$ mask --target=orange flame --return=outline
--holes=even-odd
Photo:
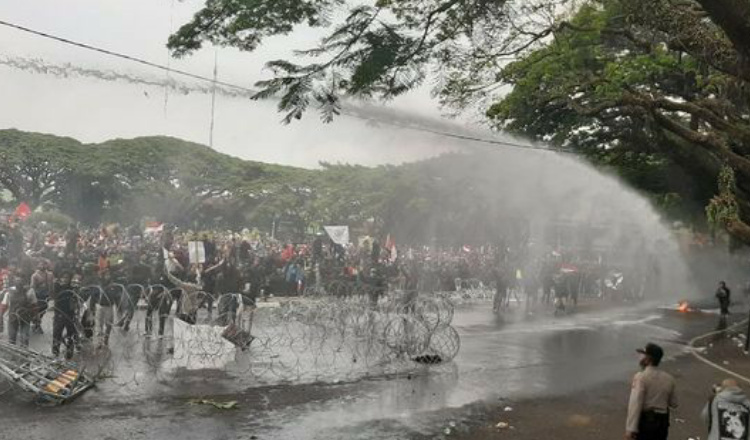
[[[686,301],[681,301],[680,303],[679,301],[678,310],[681,312],[689,312],[690,310],[690,306],[688,302]]]

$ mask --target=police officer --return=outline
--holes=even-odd
[[[636,350],[641,354],[640,365],[642,371],[636,374],[633,380],[628,409],[625,438],[636,440],[667,440],[670,421],[670,409],[677,407],[674,378],[658,368],[663,357],[663,351],[661,347],[650,342],[642,349]]]

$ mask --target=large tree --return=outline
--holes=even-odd
[[[2,130],[0,134],[0,186],[8,192],[15,203],[24,202],[35,208],[51,202],[61,195],[69,180],[84,158],[80,143],[72,139],[40,134],[29,134],[14,130]]]
[[[69,138],[10,130],[0,130],[0,188],[12,203],[27,202],[34,208],[53,208],[86,223],[93,224],[106,220],[130,223],[145,216],[154,216],[160,220],[191,225],[195,223],[212,224],[222,214],[211,207],[220,202],[238,202],[243,195],[242,189],[260,179],[276,174],[281,167],[240,160],[214,151],[205,146],[165,137],[153,137],[110,141],[100,144],[84,144]]]
[[[259,83],[258,97],[281,94],[279,107],[288,122],[299,117],[311,106],[318,106],[327,121],[339,112],[340,96],[391,98],[423,83],[432,69],[438,81],[436,91],[444,104],[459,108],[479,103],[499,125],[582,151],[624,170],[663,163],[675,181],[688,176],[694,188],[687,196],[705,200],[707,182],[714,182],[723,166],[733,169],[737,183],[731,199],[739,209],[709,209],[722,214],[712,220],[750,244],[750,127],[748,83],[750,79],[750,0],[375,0],[354,5],[337,0],[282,1],[246,0],[208,0],[205,7],[169,40],[169,46],[178,57],[200,48],[204,42],[253,50],[268,36],[286,34],[301,26],[324,27],[330,31],[317,47],[300,51],[301,61],[275,60],[268,62],[275,77]],[[498,91],[511,84],[515,91],[505,98]],[[712,203],[726,203],[725,198],[717,198]]]
[[[733,201],[740,209],[728,210],[709,206],[709,219],[749,243],[750,231],[743,219],[750,218],[750,174],[748,154],[750,148],[747,80],[741,70],[742,47],[734,48],[718,19],[694,2],[644,1],[629,2],[607,1],[583,7],[547,47],[535,50],[501,70],[499,76],[503,82],[513,85],[513,91],[491,107],[487,113],[502,127],[547,139],[588,153],[605,162],[637,157],[675,164],[678,178],[669,183],[677,192],[707,203],[721,169],[728,166],[736,171],[737,189]],[[715,198],[710,204],[725,203],[727,198]]]
[[[33,146],[41,139],[50,145],[70,145],[63,149],[78,160],[62,180],[44,206],[67,214],[74,219],[94,226],[104,221],[129,225],[148,217],[190,228],[256,228],[268,231],[272,224],[281,225],[283,238],[299,238],[312,228],[334,224],[349,225],[358,230],[381,237],[390,234],[403,244],[480,245],[504,237],[521,237],[531,222],[543,227],[544,220],[567,216],[581,206],[591,207],[592,194],[576,200],[563,200],[568,194],[552,191],[544,185],[537,186],[531,199],[518,189],[518,182],[537,181],[535,172],[521,161],[500,162],[488,159],[486,154],[451,154],[413,163],[372,167],[322,163],[319,169],[310,170],[245,161],[218,153],[204,146],[163,137],[122,140],[86,145],[65,138],[12,131],[0,131],[0,140],[7,136],[24,145]],[[735,209],[731,173],[726,173],[725,182],[716,213],[722,215]],[[15,170],[10,177],[11,183],[23,178],[25,171]],[[16,150],[0,142],[0,153],[10,154]],[[606,210],[596,200],[597,210]],[[7,188],[1,180],[0,188]]]

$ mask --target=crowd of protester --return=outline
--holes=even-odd
[[[603,295],[604,290],[621,288],[623,277],[607,277],[603,261],[587,262],[578,255],[547,254],[533,257],[521,247],[513,249],[502,244],[460,248],[396,247],[389,239],[383,244],[369,236],[354,244],[338,244],[321,233],[302,243],[282,242],[256,231],[229,232],[225,231],[195,232],[182,230],[166,225],[146,231],[142,228],[114,226],[84,229],[73,225],[64,230],[13,222],[0,231],[0,331],[6,331],[9,342],[28,345],[31,334],[43,332],[43,320],[52,320],[52,353],[58,356],[63,343],[69,356],[83,339],[90,339],[97,335],[100,344],[107,345],[114,326],[129,332],[139,302],[146,307],[145,333],[152,336],[156,320],[158,336],[163,335],[166,321],[173,309],[178,318],[190,324],[196,324],[199,309],[205,308],[208,321],[222,326],[232,324],[238,308],[269,296],[314,295],[345,295],[355,291],[358,285],[367,286],[374,302],[388,290],[417,292],[494,290],[495,310],[506,308],[512,297],[522,295],[528,306],[538,302],[577,303],[579,294]],[[201,251],[191,255],[191,243],[198,243]]]

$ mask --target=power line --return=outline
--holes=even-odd
[[[34,30],[23,26],[0,20],[0,25],[16,29],[21,31],[52,40],[84,49],[89,50],[133,62],[150,67],[181,75],[187,77],[213,83],[213,79],[208,77],[177,69],[140,58],[79,42],[40,31]],[[220,81],[215,82],[224,86],[242,90],[251,93],[255,93],[255,91],[249,88]]]
[[[523,144],[492,139],[482,138],[456,133],[416,126],[359,115],[350,112],[342,111],[341,114],[349,117],[396,127],[404,129],[418,131],[445,137],[457,139],[503,146],[521,149],[565,153],[574,153],[568,150],[538,146],[527,144]]]
[[[218,75],[218,50],[219,49],[215,50],[213,77],[213,84],[211,92],[211,115],[210,122],[209,143],[209,147],[213,148],[215,121],[216,94],[216,82]]]
[[[160,70],[211,83],[215,86],[219,85],[239,90],[252,94],[257,93],[253,89],[239,85],[222,81],[186,71],[172,68],[171,66],[155,63],[141,58],[91,45],[30,28],[0,19],[0,25],[15,29],[30,34],[87,50],[118,58]],[[551,148],[478,137],[422,127],[360,115],[347,111],[341,111],[342,115],[357,119],[363,120],[410,130],[428,133],[439,136],[456,139],[515,148],[553,152],[572,153],[568,150]]]

